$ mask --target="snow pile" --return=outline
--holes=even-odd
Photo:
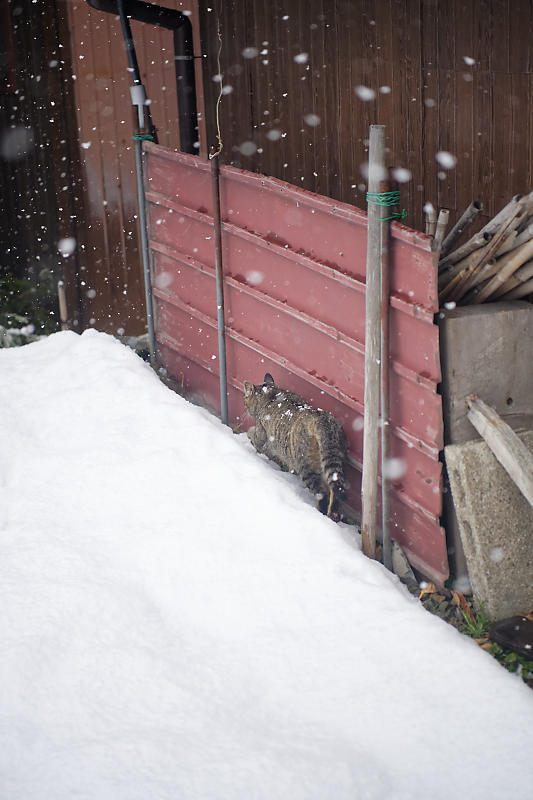
[[[532,780],[533,693],[473,644],[423,610],[382,567],[363,558],[351,530],[319,515],[297,478],[283,473],[254,452],[245,435],[235,436],[215,419],[171,393],[133,353],[110,337],[91,331],[80,336],[66,332],[16,350],[0,350],[0,608],[0,796],[6,800],[88,798],[92,800],[287,799],[407,800],[423,794],[437,800],[460,795],[470,800],[530,796]]]

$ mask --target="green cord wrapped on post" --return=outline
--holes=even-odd
[[[367,203],[371,203],[376,205],[391,206],[398,205],[400,202],[400,192],[396,190],[395,191],[383,192],[367,192],[366,197]],[[407,210],[403,208],[401,212],[394,212],[391,216],[382,218],[381,222],[394,219],[404,219],[407,215]]]

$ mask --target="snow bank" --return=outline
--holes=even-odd
[[[167,390],[144,363],[111,337],[91,331],[79,336],[67,331],[19,349],[0,351],[0,642],[0,796],[6,800],[62,799],[121,800],[333,799],[398,800],[416,797],[481,799],[530,796],[532,780],[533,693],[469,641],[428,613],[380,566],[363,558],[353,532],[319,515],[297,479],[278,470],[254,452],[245,435],[235,436],[215,419]]]

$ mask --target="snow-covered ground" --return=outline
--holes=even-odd
[[[190,800],[303,800],[496,799],[533,797],[533,693],[466,638],[427,612],[379,565],[364,558],[352,530],[320,516],[297,478],[283,473],[255,453],[244,434],[238,436],[164,387],[142,361],[111,337],[91,331],[79,336],[66,331],[26,347],[0,351],[0,793],[1,800]]]

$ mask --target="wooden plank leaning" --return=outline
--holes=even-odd
[[[441,303],[449,299],[457,301],[473,287],[475,277],[493,257],[517,220],[524,215],[529,205],[530,196],[516,200],[511,208],[486,246],[475,251],[456,266],[462,266],[461,271],[439,292],[439,299]],[[492,222],[493,222],[501,215],[497,215]]]
[[[432,244],[432,251],[435,253],[439,253],[441,249],[445,234],[449,219],[450,212],[449,209],[441,208],[438,216],[434,238]]]
[[[460,218],[445,237],[440,250],[440,255],[443,259],[450,251],[455,243],[463,234],[473,222],[478,215],[483,209],[483,203],[479,200],[474,200],[463,213]]]
[[[511,292],[519,287],[521,287],[527,282],[533,278],[533,258],[532,258],[521,266],[511,277],[507,279],[500,289],[499,289],[494,293],[493,298],[498,298]]]
[[[466,398],[468,408],[467,417],[485,441],[489,448],[527,500],[533,507],[533,456],[514,431],[501,418],[496,411],[481,400],[477,395],[473,394]]]
[[[512,198],[510,202],[477,233],[463,245],[446,256],[442,258],[439,264],[439,271],[462,260],[475,250],[488,244],[500,227],[506,222],[509,217],[513,215],[516,207],[522,198],[519,194]]]
[[[506,282],[519,268],[533,257],[533,238],[516,249],[499,259],[500,267],[498,271],[485,285],[481,287],[476,297],[473,302],[477,304],[485,301],[492,295],[496,295]]]

